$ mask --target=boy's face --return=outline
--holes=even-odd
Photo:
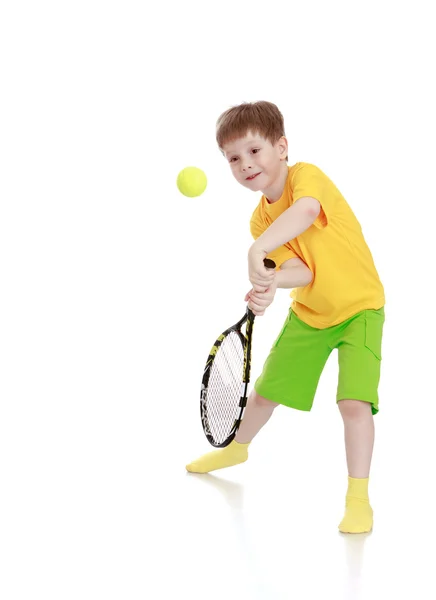
[[[274,145],[264,138],[259,135],[248,132],[246,136],[225,144],[223,147],[224,156],[228,161],[235,179],[242,185],[252,191],[262,191],[270,189],[281,175],[284,161],[286,165],[287,147],[287,143],[286,138],[282,137]]]

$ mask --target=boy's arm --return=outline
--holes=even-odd
[[[253,250],[264,252],[265,256],[279,247],[295,238],[302,233],[312,225],[318,216],[321,208],[319,201],[312,197],[301,197],[289,208],[285,211],[262,233],[252,246]]]
[[[304,287],[313,281],[313,273],[301,259],[297,258],[291,258],[283,263],[280,267],[280,270],[276,272],[276,276],[275,281],[277,288],[287,289],[300,287]]]
[[[252,284],[255,291],[265,292],[274,279],[275,275],[269,272],[265,267],[263,263],[264,258],[271,252],[298,236],[311,226],[319,215],[321,208],[319,201],[312,197],[302,197],[276,219],[257,239],[250,248],[248,254],[248,261],[249,279]]]

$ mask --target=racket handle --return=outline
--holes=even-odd
[[[273,260],[266,258],[262,261],[264,262],[264,266],[268,269],[274,269],[276,268],[276,264]]]
[[[273,260],[266,258],[265,258],[263,262],[264,262],[264,266],[268,269],[274,270],[276,268],[276,264]],[[254,313],[247,307],[247,313],[250,325],[252,327],[255,317]]]

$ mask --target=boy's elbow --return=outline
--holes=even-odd
[[[321,210],[321,206],[319,201],[316,199],[312,197],[307,197],[307,210],[309,214],[314,221],[319,215]]]
[[[299,282],[298,287],[305,287],[308,285],[312,283],[314,277],[312,271],[305,265],[301,265],[294,268],[298,270],[298,280]]]
[[[318,216],[321,210],[321,204],[315,197],[305,196],[296,201],[296,205],[299,205],[301,207],[301,211],[315,220]]]
[[[304,275],[305,282],[304,285],[305,286],[309,285],[313,280],[313,274],[311,270],[307,267],[306,266],[306,271]]]

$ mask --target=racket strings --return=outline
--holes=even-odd
[[[243,389],[244,349],[239,335],[232,331],[222,342],[212,363],[208,385],[207,398],[207,418],[211,434],[218,443],[223,442],[228,436],[241,411],[239,404]]]

